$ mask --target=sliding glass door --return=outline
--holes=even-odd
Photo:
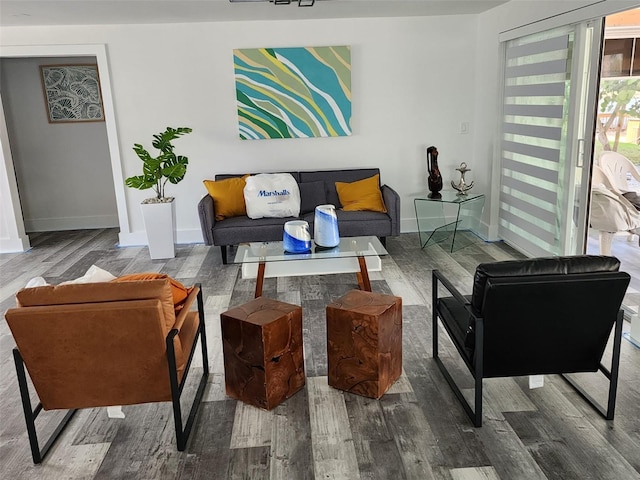
[[[593,147],[602,25],[601,20],[558,28],[509,40],[504,43],[505,58],[501,142],[501,175],[499,205],[499,235],[506,241],[529,256],[567,255],[583,253],[586,240],[590,169]]]

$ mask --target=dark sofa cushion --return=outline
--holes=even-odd
[[[366,211],[348,212],[338,210],[336,212],[338,223],[339,235],[342,237],[365,236],[374,236],[383,237],[390,236],[392,233],[388,215],[383,213]],[[301,215],[301,219],[309,222],[310,230],[313,233],[315,216],[313,212]]]
[[[313,182],[303,182],[299,184],[300,195],[301,199],[300,214],[302,215],[307,213],[314,212],[317,205],[322,205],[327,203],[326,198],[325,185],[325,181],[315,181]]]
[[[245,215],[240,217],[232,217],[216,223],[213,229],[214,244],[219,245],[237,245],[240,243],[254,241],[281,241],[283,238],[283,230],[285,222],[296,219],[294,217],[272,218],[251,219]]]
[[[479,264],[475,272],[472,299],[471,303],[475,312],[481,312],[482,308],[486,284],[489,278],[512,277],[530,275],[557,275],[596,272],[610,272],[619,271],[620,261],[614,257],[590,255],[582,255],[578,256],[558,257],[549,257],[521,260],[514,260],[491,263]]]

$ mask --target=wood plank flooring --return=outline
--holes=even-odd
[[[521,255],[502,243],[487,244],[478,239],[470,246],[452,254],[435,245],[421,251],[416,233],[388,239],[382,272],[371,273],[373,290],[403,297],[403,373],[399,381],[378,401],[338,391],[327,385],[325,306],[358,284],[353,274],[265,280],[264,295],[302,305],[307,383],[301,391],[269,413],[232,400],[225,395],[219,314],[252,298],[254,281],[240,278],[237,265],[221,265],[219,248],[200,245],[180,245],[175,259],[150,261],[147,248],[117,248],[116,229],[41,233],[30,236],[33,248],[27,253],[0,255],[0,306],[3,312],[14,304],[14,293],[32,277],[42,276],[52,284],[82,276],[93,263],[115,275],[147,271],[164,272],[187,284],[200,282],[203,286],[211,376],[185,453],[176,450],[170,403],[123,407],[124,419],[107,418],[106,408],[80,410],[42,465],[32,464],[11,354],[14,343],[4,318],[0,324],[0,464],[3,479],[229,479],[272,480],[337,479],[495,480],[530,479],[640,479],[640,350],[623,340],[616,420],[607,423],[557,376],[546,376],[543,388],[529,389],[527,378],[485,380],[484,427],[474,429],[431,357],[431,269],[441,269],[465,293],[471,292],[473,273],[480,262],[517,258]],[[449,342],[444,341],[442,355],[467,389],[474,386]],[[599,394],[604,394],[605,381],[587,376],[583,381]],[[45,412],[38,428],[50,429],[60,412]]]

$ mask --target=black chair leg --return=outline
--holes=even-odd
[[[439,357],[434,355],[434,359],[438,367],[460,403],[475,427],[482,427],[482,377],[475,378],[475,405],[476,411],[473,410],[461,391],[453,378]]]
[[[475,338],[474,361],[475,396],[474,414],[471,418],[475,427],[482,427],[482,412],[483,408],[482,404],[484,366],[483,362],[484,358],[483,345],[484,347],[484,326],[483,322],[476,319],[475,326]]]
[[[437,307],[438,283],[436,275],[432,275],[432,339],[433,357],[437,359],[439,358],[438,349],[438,322]]]
[[[14,348],[13,353],[16,370],[28,436],[34,464],[40,464],[48,452],[77,410],[73,409],[69,410],[50,436],[43,447],[40,449],[35,424],[35,420],[42,411],[42,404],[39,402],[35,409],[32,409],[26,374],[22,357],[18,349]]]
[[[624,312],[620,310],[617,317],[614,330],[613,347],[611,369],[607,369],[604,365],[600,364],[599,370],[609,379],[609,388],[606,409],[572,379],[568,375],[564,374],[562,376],[576,391],[585,400],[602,416],[607,420],[612,420],[614,419],[617,390],[621,345],[623,318]]]
[[[172,330],[168,335],[166,340],[167,344],[167,352],[174,418],[177,447],[178,451],[184,451],[200,404],[203,396],[209,374],[209,370],[207,348],[202,290],[200,290],[197,297],[199,321],[198,331],[194,340],[187,363],[186,363],[182,381],[178,382],[176,359],[173,345],[173,341],[178,332],[177,330]],[[202,349],[203,373],[201,378],[190,409],[186,423],[183,425],[180,399],[190,368],[191,364],[199,337]]]
[[[482,421],[483,368],[483,325],[481,321],[476,321],[476,345],[474,366],[467,364],[470,371],[474,378],[474,410],[471,406],[440,358],[438,352],[438,323],[439,317],[437,312],[438,290],[438,275],[435,271],[432,275],[432,327],[433,357],[439,369],[452,390],[475,427],[482,427]]]
[[[225,245],[221,245],[223,246],[220,246],[221,255],[222,259],[222,263],[226,266],[228,262],[227,257],[227,248]]]

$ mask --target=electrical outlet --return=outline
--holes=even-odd
[[[460,134],[468,134],[470,129],[470,125],[469,122],[461,122],[460,125]]]
[[[544,375],[530,375],[529,378],[529,388],[531,389],[536,388],[540,388],[544,386]]]

